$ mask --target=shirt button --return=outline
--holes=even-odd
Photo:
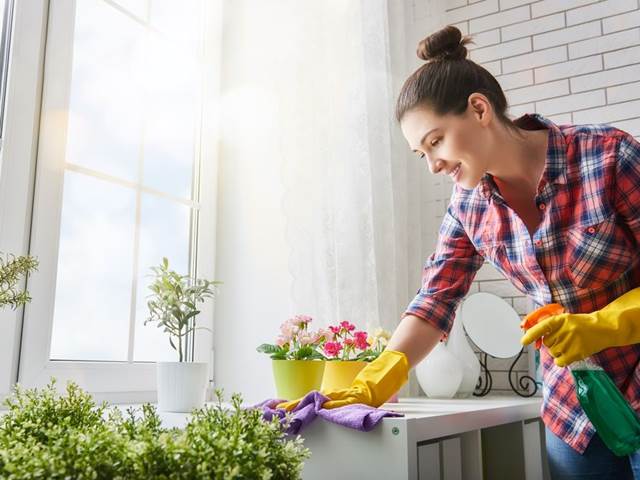
[[[590,227],[588,227],[587,230],[588,233],[591,234],[595,233],[596,229],[592,226]]]
[[[546,204],[544,203],[540,203],[539,208],[541,210],[545,210],[546,206]]]
[[[542,241],[541,240],[537,240],[534,242],[537,247],[538,245],[538,247],[542,245]]]

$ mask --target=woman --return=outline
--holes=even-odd
[[[426,62],[405,81],[396,104],[396,117],[409,146],[434,174],[448,174],[456,184],[441,228],[436,249],[424,265],[421,289],[407,308],[384,353],[362,371],[349,389],[324,393],[331,399],[323,405],[328,408],[359,402],[379,407],[406,382],[408,370],[422,360],[450,331],[456,307],[468,291],[475,274],[486,258],[536,304],[561,303],[569,313],[553,317],[525,335],[523,344],[543,336],[542,358],[544,387],[542,419],[547,427],[546,440],[552,478],[633,478],[632,469],[640,480],[640,454],[617,458],[602,443],[578,403],[569,370],[561,366],[590,355],[602,365],[637,411],[640,406],[640,325],[640,273],[637,254],[640,241],[640,145],[630,134],[606,125],[558,126],[539,114],[526,114],[513,121],[506,116],[507,102],[499,83],[488,71],[466,58],[468,37],[463,38],[458,29],[450,25],[421,41],[417,55]],[[282,405],[291,410],[295,401]]]

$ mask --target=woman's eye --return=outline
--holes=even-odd
[[[434,140],[431,144],[432,147],[435,147],[440,141],[440,139],[436,139],[438,140]]]
[[[424,153],[420,153],[420,155],[418,155],[418,159],[422,159],[426,156],[425,155]]]

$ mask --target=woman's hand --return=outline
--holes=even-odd
[[[540,338],[553,357],[556,365],[563,367],[610,347],[640,343],[640,288],[636,288],[619,297],[600,310],[590,313],[577,314],[565,313],[550,316],[528,329],[521,339],[521,344],[526,345]]]
[[[322,393],[330,399],[323,404],[323,408],[331,409],[357,403],[378,407],[384,403],[404,385],[408,378],[409,365],[405,354],[398,351],[384,350],[377,358],[360,371],[349,389],[334,390]],[[276,408],[282,408],[289,411],[295,408],[301,399],[278,404]]]

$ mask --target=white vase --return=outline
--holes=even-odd
[[[444,342],[439,342],[423,361],[416,366],[416,375],[419,383],[422,389],[428,397],[435,398],[451,398],[455,395],[459,388],[463,378],[463,368],[461,363],[456,356],[451,353]]]
[[[470,396],[474,392],[480,373],[481,368],[479,360],[470,345],[464,332],[462,318],[460,309],[458,309],[454,321],[453,326],[448,338],[447,345],[449,351],[457,357],[461,364],[463,369],[463,376],[461,384],[455,396],[459,398],[465,398]]]
[[[203,407],[205,402],[208,366],[207,362],[157,362],[157,369],[158,410],[170,412],[190,412],[194,409]]]

